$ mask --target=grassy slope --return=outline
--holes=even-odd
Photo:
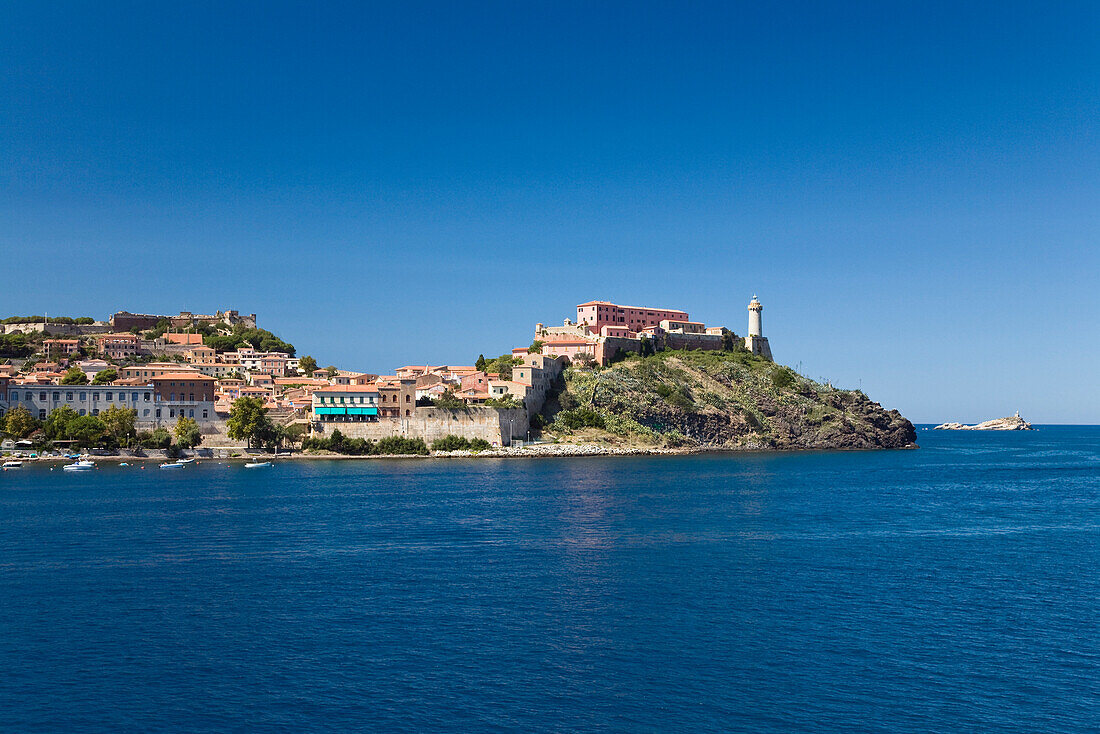
[[[744,352],[696,352],[666,351],[646,358],[631,357],[607,368],[588,370],[569,368],[557,399],[548,403],[547,417],[554,420],[547,430],[565,440],[602,440],[612,444],[736,448],[900,448],[915,442],[914,426],[895,411],[886,411],[860,392],[840,390],[811,381],[790,370]]]

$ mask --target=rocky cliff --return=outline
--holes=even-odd
[[[791,370],[740,350],[732,352],[663,352],[643,358],[631,357],[606,368],[568,368],[544,415],[547,431],[561,438],[605,439],[610,443],[731,449],[852,449],[915,447],[916,434],[913,425],[895,410],[887,411],[859,391],[838,390],[798,375]]]

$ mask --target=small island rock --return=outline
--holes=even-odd
[[[935,427],[936,430],[996,430],[1000,431],[1017,430],[1032,430],[1032,425],[1020,417],[1018,412],[1013,416],[990,420],[979,423],[975,425],[967,425],[956,422],[949,422],[941,424]]]

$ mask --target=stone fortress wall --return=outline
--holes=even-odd
[[[383,419],[373,422],[314,422],[314,435],[318,437],[329,437],[335,429],[348,437],[376,441],[391,436],[402,436],[408,438],[422,438],[429,446],[434,441],[452,434],[467,439],[481,438],[496,446],[508,445],[510,437],[521,439],[526,437],[528,426],[528,412],[522,408],[502,409],[486,407],[472,406],[465,409],[452,410],[430,407],[417,407],[413,416],[394,419]]]

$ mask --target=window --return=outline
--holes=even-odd
[[[46,414],[46,410],[40,408],[39,413],[39,420],[46,420],[47,416]],[[83,411],[81,411],[81,414],[83,414]]]
[[[81,391],[80,396],[80,400],[83,401],[87,400],[87,393]]]
[[[195,400],[194,395],[194,393],[190,393],[189,396],[189,400],[193,402]]]
[[[56,390],[53,394],[53,400],[56,401],[60,400],[60,392]]]
[[[189,415],[188,417],[193,418],[194,416],[194,410],[192,409],[188,411]],[[182,415],[182,410],[181,413]]]
[[[148,416],[150,412],[150,411],[147,407],[145,410],[144,408],[143,414],[144,416]]]
[[[10,398],[13,402],[18,400],[18,392],[14,391],[10,393]]]
[[[145,392],[144,395],[144,401],[146,402],[150,401],[151,394],[149,392]]]
[[[204,419],[208,418],[208,410],[203,410],[202,413],[202,418]]]
[[[39,396],[40,401],[46,401],[47,397],[47,393],[44,391],[40,393],[40,398]]]
[[[92,413],[93,416],[98,415],[99,411],[98,409],[94,409],[93,408]]]
[[[82,416],[86,415],[86,410],[82,408],[82,409],[79,410],[79,415]]]
[[[131,398],[133,402],[137,402],[138,400],[138,393],[131,393]]]
[[[161,410],[162,409],[158,408],[155,411],[155,417],[160,419],[161,415]],[[148,413],[148,411],[145,412]]]

